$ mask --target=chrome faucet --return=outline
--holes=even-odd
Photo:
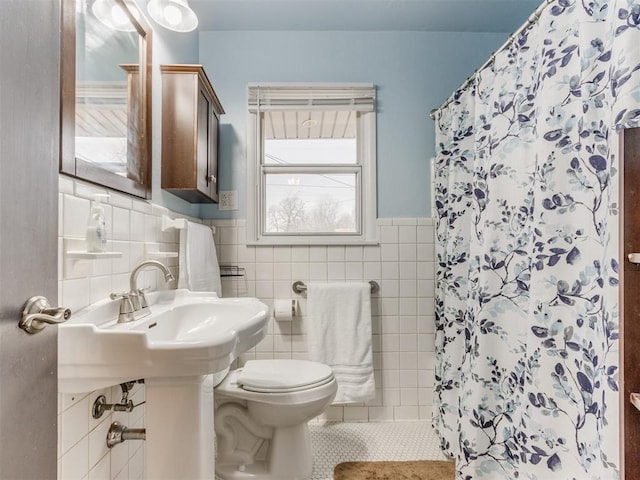
[[[137,277],[142,270],[148,267],[158,268],[164,275],[165,283],[174,280],[174,277],[167,267],[159,261],[153,260],[148,260],[140,263],[132,270],[130,278],[130,291],[123,293],[112,293],[109,297],[113,300],[121,297],[120,311],[118,319],[118,323],[129,322],[144,317],[150,313],[143,288],[137,288]]]

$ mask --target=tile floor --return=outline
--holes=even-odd
[[[429,422],[419,421],[362,423],[328,422],[311,421],[309,425],[314,455],[314,469],[310,480],[333,480],[333,468],[339,463],[347,461],[414,460],[447,460],[440,449],[438,437]],[[217,476],[215,480],[224,480]]]
[[[333,469],[336,464],[346,461],[381,460],[443,460],[447,459],[440,450],[438,438],[429,422],[417,422],[349,423],[310,423],[311,438],[314,451],[314,468],[311,480],[331,480],[333,476]]]

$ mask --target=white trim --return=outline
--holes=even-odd
[[[376,174],[376,135],[375,86],[371,84],[249,84],[249,109],[247,125],[247,245],[378,245],[376,218],[377,213]],[[282,110],[286,103],[287,95],[293,93],[300,100],[317,99],[324,95],[321,108],[325,110],[335,110],[334,106],[325,100],[332,97],[344,99],[350,93],[352,97],[365,93],[357,98],[369,97],[371,104],[365,109],[363,104],[348,109],[360,112],[358,124],[358,163],[353,165],[342,165],[337,168],[359,172],[359,197],[356,202],[359,215],[358,234],[263,234],[261,205],[262,191],[262,173],[274,170],[273,165],[261,165],[259,160],[262,140],[260,132],[260,112],[271,107]],[[318,166],[289,165],[285,167],[277,167],[279,172],[294,170],[311,174]],[[309,109],[309,102],[293,109]],[[333,169],[331,165],[325,165],[321,168]],[[275,107],[273,103],[279,103],[280,107]],[[269,101],[263,102],[263,97]]]
[[[248,88],[275,89],[285,90],[302,89],[304,88],[317,90],[356,89],[374,89],[376,84],[369,82],[349,82],[345,83],[339,82],[334,83],[314,82],[252,82],[248,84]]]
[[[247,246],[375,246],[379,245],[378,240],[363,240],[359,238],[352,238],[343,236],[339,237],[334,237],[318,235],[312,236],[304,236],[300,235],[296,236],[291,236],[287,237],[283,236],[273,237],[265,236],[261,237],[260,241],[247,242]]]
[[[366,142],[360,142],[359,144],[363,150],[361,156],[363,163],[361,196],[362,194],[362,208],[361,217],[364,241],[369,242],[378,242],[376,225],[377,215],[377,175],[376,170],[377,160],[376,147],[377,143],[376,134],[376,118],[375,111],[369,114],[365,114],[363,120],[358,127],[363,129],[364,136],[361,136],[359,131],[359,138],[363,138],[367,140]],[[367,160],[366,169],[363,161]]]
[[[257,221],[257,215],[259,211],[259,187],[258,182],[260,165],[255,162],[258,154],[257,149],[258,126],[257,126],[259,114],[249,112],[247,124],[247,154],[246,161],[247,183],[246,187],[247,195],[247,212],[246,225],[247,245],[253,245],[258,244],[259,238],[258,232],[259,228]]]

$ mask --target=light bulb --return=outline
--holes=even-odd
[[[164,18],[170,25],[175,26],[179,25],[182,21],[183,16],[181,10],[175,6],[169,5],[164,8]]]
[[[112,6],[111,11],[111,16],[116,27],[123,27],[129,23],[129,18],[123,10],[121,6],[116,4],[117,5]]]
[[[136,28],[130,19],[127,8],[117,3],[113,0],[96,0],[93,4],[91,8],[94,15],[101,23],[109,28],[114,29],[119,31],[134,32]],[[134,7],[130,12],[137,20],[138,18],[137,11]]]
[[[167,29],[178,32],[189,32],[194,30],[198,24],[198,19],[194,12],[190,9],[186,0],[150,0],[147,5],[147,9],[152,19],[157,23]]]

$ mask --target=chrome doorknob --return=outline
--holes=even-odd
[[[47,324],[58,324],[67,321],[71,316],[71,310],[63,307],[52,308],[46,298],[42,296],[34,296],[27,300],[23,308],[21,320],[19,322],[19,327],[30,334],[34,334],[38,333],[45,328]]]

